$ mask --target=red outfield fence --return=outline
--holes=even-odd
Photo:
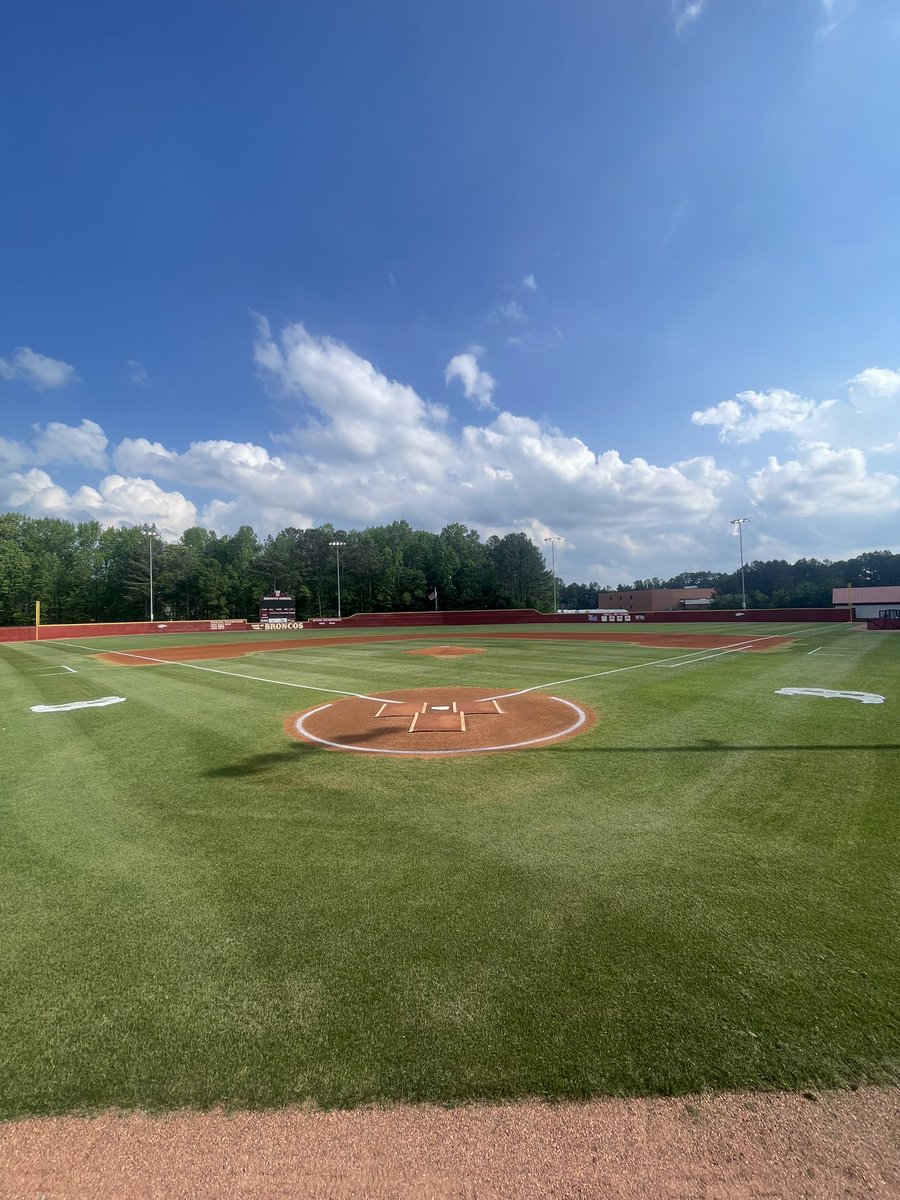
[[[603,624],[595,613],[561,614],[541,613],[532,609],[513,610],[473,610],[426,612],[356,614],[346,618],[312,618],[303,623],[307,629],[320,629],[333,627],[352,628],[430,627],[505,624]],[[38,640],[89,638],[123,635],[169,633],[252,633],[255,627],[243,619],[164,622],[85,623],[68,625],[40,625]],[[816,608],[807,609],[679,611],[631,614],[630,624],[670,623],[689,624],[698,623],[795,622],[847,622],[851,619],[846,609]],[[0,627],[0,642],[35,641],[35,626]],[[276,633],[279,627],[274,623],[268,630]]]
[[[249,632],[251,627],[245,620],[225,619],[219,620],[162,622],[86,623],[65,625],[41,624],[38,631],[38,640],[49,640],[83,638],[138,634],[218,632]],[[0,642],[35,641],[35,626],[0,627]]]
[[[532,609],[512,610],[473,610],[401,613],[359,614],[340,620],[336,618],[311,618],[304,623],[309,628],[334,627],[363,628],[368,627],[468,625],[542,623],[552,624],[597,623],[602,614],[588,613],[557,614],[541,613]],[[745,622],[750,621],[775,622],[846,622],[850,619],[846,609],[817,608],[809,609],[679,611],[630,614],[630,623],[660,623]]]

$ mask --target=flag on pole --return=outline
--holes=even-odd
[[[428,592],[427,597],[430,601],[435,601],[437,598],[437,590],[435,586],[432,586],[431,590]]]

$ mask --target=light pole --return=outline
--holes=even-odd
[[[544,539],[545,542],[549,542],[551,546],[553,589],[553,611],[555,616],[557,610],[557,584],[555,564],[555,543],[563,539],[558,536],[549,536]]]
[[[743,524],[749,523],[750,518],[744,517],[732,519],[730,523],[734,526],[736,525],[738,530],[740,545],[741,579],[742,585],[742,607],[746,610],[746,596],[744,572],[744,564],[742,538],[742,530]]]
[[[154,604],[153,581],[153,557],[152,553],[153,537],[152,531],[145,534],[149,539],[149,592],[150,612],[149,617],[150,623],[154,623]]]
[[[332,541],[328,544],[336,549],[337,583],[337,616],[340,621],[341,618],[341,594],[340,571],[340,549],[346,546],[346,542],[340,541]]]

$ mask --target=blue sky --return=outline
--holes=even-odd
[[[746,514],[746,557],[836,557],[900,545],[900,9],[893,0],[619,0],[315,3],[51,4],[12,5],[0,50],[0,508],[115,525],[152,522],[171,540],[196,523],[227,533],[248,522],[261,534],[326,522],[348,529],[404,518],[423,529],[461,520],[485,535],[523,529],[537,541],[556,535],[560,576],[611,583],[698,567],[729,569],[737,564],[730,518]]]

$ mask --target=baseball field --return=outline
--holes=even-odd
[[[0,646],[2,733],[0,872],[0,1118],[122,1109],[344,1107],[370,1102],[673,1095],[720,1089],[799,1089],[896,1082],[900,1073],[898,857],[900,637],[847,625],[699,625],[639,629],[532,626],[390,631],[390,636],[303,632],[280,639],[219,634],[19,643]]]

